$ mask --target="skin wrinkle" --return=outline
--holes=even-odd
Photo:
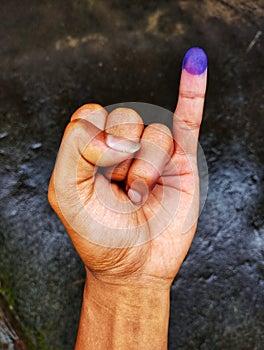
[[[103,253],[102,260],[104,259],[104,264],[101,268],[91,269],[95,277],[99,280],[99,277],[104,275],[107,272],[109,277],[113,276],[118,275],[123,278],[129,274],[128,271],[131,272],[134,270],[129,267],[131,266],[122,266],[121,261],[121,257],[118,253],[114,256],[112,256],[112,260],[109,260],[109,252],[106,251],[104,255]],[[109,268],[109,267],[114,261],[116,265],[114,269],[110,272],[108,272]],[[123,258],[128,256],[128,251],[122,256]],[[120,266],[121,267],[123,268],[121,270]],[[125,272],[122,271],[125,270]]]
[[[203,101],[205,97],[205,93],[199,93],[191,91],[185,91],[181,90],[178,95],[184,99],[192,99],[190,100],[197,99],[203,99]]]
[[[165,185],[167,187],[171,187],[169,188],[175,189],[179,192],[182,192],[192,196],[193,194],[192,192],[188,192],[183,186],[179,188],[177,185],[179,183],[182,185],[184,181],[182,181],[190,176],[193,177],[197,177],[198,175],[198,171],[195,175],[193,171],[185,171],[183,172],[178,172],[175,174],[166,174],[161,176],[157,183],[161,185]],[[174,177],[175,179],[174,184],[172,185],[163,181],[163,178],[171,178]],[[188,185],[192,180],[189,180],[191,181],[187,181]],[[176,179],[180,178],[181,180],[179,181]]]
[[[86,207],[89,205],[89,202],[94,195],[94,187],[92,190],[86,191],[89,185],[88,185],[91,181],[94,182],[91,178],[86,181],[82,181],[78,183],[77,184],[77,188],[80,189],[79,192],[79,197],[82,202],[85,208]],[[81,195],[82,190],[83,191],[83,193],[85,189],[85,193],[82,197]]]
[[[162,203],[162,201],[160,204],[162,208],[165,212],[167,212],[168,215],[170,215],[164,207]],[[155,213],[151,207],[152,206],[148,206],[148,210],[151,211],[155,216]],[[154,193],[152,191],[151,196],[153,196],[153,199],[154,197],[156,201],[159,202],[156,197]],[[150,232],[151,230],[150,225],[148,223],[148,228]],[[154,237],[155,238],[151,237],[150,242],[154,239],[156,238]]]
[[[149,274],[147,275],[153,279],[153,280],[159,278],[161,280],[162,280],[167,283],[170,281],[171,277],[168,272],[168,271],[163,275],[165,276],[158,276],[154,274]],[[161,258],[164,263],[165,261],[164,255],[161,255],[160,258]],[[151,244],[153,244],[152,240],[150,243]]]
[[[115,262],[116,265],[114,269],[113,268],[111,272],[108,272],[109,268],[109,265],[106,265],[105,268],[97,269],[93,269],[92,271],[96,277],[106,277],[111,278],[111,276],[119,276],[119,278],[121,278],[126,279],[126,278],[131,272],[135,273],[137,271],[137,267],[132,269],[129,264],[129,266],[125,266],[120,264],[120,258],[116,258],[118,259],[113,259],[112,262]],[[127,255],[129,254],[125,254],[125,257],[129,256]],[[108,275],[106,276],[105,274],[107,273]],[[118,264],[119,262],[119,266]]]
[[[175,187],[178,185],[173,185],[173,186],[167,183],[164,185],[167,187],[169,187],[176,190],[180,193],[182,192],[188,195],[193,196],[193,193],[186,190],[183,186],[181,188]],[[192,175],[191,173],[188,173],[184,174],[180,174],[176,176],[177,177],[182,177],[188,175]],[[172,177],[168,175],[167,175],[168,178]],[[182,183],[183,181],[181,180],[180,182]],[[175,178],[175,176],[173,177]]]
[[[90,299],[92,302],[100,308],[106,309],[105,310],[113,315],[115,315],[115,310],[113,310],[109,307],[106,305],[102,303],[100,303],[98,302],[96,297],[95,296],[91,296]]]
[[[163,202],[161,201],[160,205],[164,211],[165,212],[169,215],[171,214],[167,211],[167,209],[163,206]],[[156,197],[154,190],[151,194],[156,200],[157,203],[159,203],[159,200],[157,199],[157,195]]]
[[[141,249],[141,247],[136,247],[138,248],[131,247],[133,248],[126,248],[128,249],[124,250],[121,248],[116,248],[115,252],[119,252],[115,258],[115,269],[109,275],[118,273],[120,277],[121,276],[124,277],[128,275],[133,271],[135,273],[136,271],[140,271],[141,268],[147,258],[146,254],[145,254],[141,256],[140,262],[140,264],[138,260],[137,264],[133,264],[133,268],[131,268],[131,263],[127,266],[123,266],[123,270],[120,270],[120,266],[122,266],[122,260],[125,256],[129,260],[134,261],[135,259],[134,255],[136,250],[140,249],[142,250],[144,247]],[[97,275],[95,276],[100,276],[100,274],[104,273],[107,266],[103,269],[99,270],[93,270],[93,272]],[[109,248],[105,248],[106,251],[104,259],[103,258],[104,262],[107,262],[106,257],[107,259]],[[113,263],[113,256],[111,256],[109,261],[110,264]],[[145,249],[144,248],[145,252],[145,253],[149,251]],[[144,260],[142,257],[145,257]],[[124,272],[121,271],[124,270]]]
[[[83,153],[80,153],[80,156],[83,161],[87,164],[88,162],[89,166],[93,166],[94,165],[85,158]],[[93,175],[94,177],[97,172],[97,167],[94,167],[94,175]],[[85,181],[89,179],[83,179]],[[78,181],[80,181],[79,179]]]
[[[148,209],[148,211],[152,212],[154,215],[155,213],[151,207],[152,206],[149,206],[146,202],[146,206],[143,207],[143,212],[145,215],[146,218],[148,216],[145,212],[146,209]],[[148,221],[148,220],[146,221],[148,225],[148,229],[150,232],[150,227]],[[151,195],[151,196],[155,198],[152,192]]]
[[[200,122],[191,121],[187,119],[178,119],[175,123],[176,126],[178,124],[181,129],[184,129],[188,131],[195,131],[199,130],[200,126]]]
[[[177,147],[175,151],[175,155],[178,156],[182,156],[186,158],[187,157],[189,158],[193,158],[193,162],[197,163],[195,162],[197,162],[196,158],[192,153],[187,151],[183,151],[180,147]],[[188,130],[190,129],[185,129]]]

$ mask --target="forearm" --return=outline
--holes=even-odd
[[[153,288],[153,286],[142,286],[138,287],[118,286],[114,284],[104,283],[96,279],[90,274],[88,274],[85,286],[83,300],[79,329],[75,350],[142,350],[140,349],[148,350],[152,349],[161,350],[167,349],[168,326],[169,316],[169,288]]]

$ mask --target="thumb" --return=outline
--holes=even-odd
[[[144,128],[144,124],[142,119],[139,114],[135,111],[129,108],[117,108],[110,113],[107,117],[107,120],[105,126],[105,130],[107,133],[107,137],[106,141],[109,146],[114,146],[112,141],[116,138],[112,136],[118,136],[119,138],[127,140],[131,145],[140,143],[140,137],[142,133]],[[125,180],[130,166],[133,159],[129,159],[113,167],[108,167],[104,172],[107,177],[112,180],[119,181]]]

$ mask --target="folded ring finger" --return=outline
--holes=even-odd
[[[139,204],[146,201],[150,192],[154,187],[162,173],[165,166],[170,159],[174,149],[173,137],[168,127],[162,124],[156,123],[146,127],[141,138],[141,147],[137,154],[136,158],[131,165],[128,173],[127,182],[128,195],[132,202]]]

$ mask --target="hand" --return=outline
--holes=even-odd
[[[201,49],[191,49],[185,56],[180,84],[179,96],[173,122],[173,135],[164,124],[150,124],[145,129],[141,117],[135,111],[125,108],[117,108],[109,114],[101,106],[93,104],[84,105],[74,113],[63,137],[56,163],[49,186],[49,200],[53,208],[64,224],[76,249],[85,265],[89,282],[93,285],[93,281],[133,289],[143,286],[158,287],[165,290],[169,288],[187,253],[195,232],[198,218],[199,194],[199,182],[197,166],[197,144],[203,109],[206,86],[206,56]]]

